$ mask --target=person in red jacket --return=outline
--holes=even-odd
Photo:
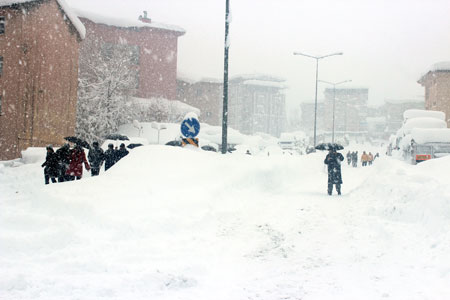
[[[75,148],[70,151],[70,163],[66,173],[70,180],[74,180],[76,178],[77,180],[81,179],[83,171],[83,163],[84,163],[86,170],[89,171],[90,169],[85,153],[83,149],[80,145],[76,145]]]

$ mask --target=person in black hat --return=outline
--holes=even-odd
[[[117,152],[117,161],[118,161],[130,153],[129,152],[125,147],[125,145],[123,142],[120,146],[119,150]]]
[[[336,190],[339,196],[341,194],[341,186],[342,182],[341,169],[341,162],[345,159],[341,153],[337,153],[335,148],[330,148],[329,152],[324,161],[324,162],[328,167],[328,195],[332,195],[333,185],[336,185]]]
[[[112,167],[115,163],[117,158],[116,151],[113,144],[108,144],[108,148],[105,152],[104,155],[105,167],[105,171]]]
[[[105,158],[104,155],[103,149],[100,148],[98,142],[93,142],[93,147],[89,150],[88,154],[88,158],[91,168],[91,176],[95,176],[99,175],[100,169],[102,165]]]

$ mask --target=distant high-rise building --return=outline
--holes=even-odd
[[[367,123],[367,117],[368,109],[367,105],[368,101],[368,88],[344,87],[336,87],[336,89],[330,88],[326,88],[324,92],[325,97],[324,106],[324,114],[323,114],[325,130],[332,131],[333,121],[333,101],[335,101],[335,132],[346,133],[352,132],[355,133],[360,133],[367,132],[368,128]]]
[[[283,91],[286,87],[283,79],[272,76],[264,75],[241,75],[233,77],[229,81],[229,100],[228,121],[229,126],[246,134],[252,134],[258,132],[267,133],[277,137],[284,131],[286,123],[286,113],[285,96]]]

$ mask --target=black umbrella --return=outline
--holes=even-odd
[[[181,141],[175,140],[171,141],[170,141],[165,144],[165,145],[174,146],[180,146],[181,148],[182,144]]]
[[[123,140],[128,140],[130,139],[126,136],[118,134],[110,134],[105,136],[105,139],[110,140],[120,140],[125,141]]]
[[[88,142],[86,142],[86,141],[74,136],[66,136],[68,137],[63,138],[69,142],[73,143],[77,145],[79,145],[85,148],[90,149],[90,146]]]
[[[315,149],[320,150],[341,150],[345,148],[341,145],[336,143],[321,143],[316,146]]]
[[[207,145],[205,145],[200,148],[206,151],[218,152],[217,151],[213,146]]]
[[[139,143],[131,143],[133,144],[129,144],[127,147],[127,148],[132,149],[137,148],[135,147],[143,146],[143,144]]]

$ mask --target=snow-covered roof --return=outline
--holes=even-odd
[[[243,84],[248,85],[252,85],[268,87],[272,87],[276,88],[283,89],[287,87],[286,85],[280,82],[269,81],[261,80],[245,80],[243,83]]]
[[[88,19],[96,23],[111,26],[127,28],[139,28],[144,27],[153,28],[175,32],[179,35],[185,34],[185,30],[178,26],[159,23],[154,22],[148,23],[143,22],[137,19],[122,18],[112,17],[104,15],[96,14],[98,13],[82,10],[76,9],[76,14],[80,17]]]
[[[445,113],[441,111],[424,110],[416,109],[409,109],[405,111],[404,111],[403,115],[404,121],[406,121],[413,118],[422,117],[434,118],[445,121]]]
[[[176,100],[170,100],[163,98],[149,98],[151,99],[143,98],[133,97],[133,102],[142,106],[147,107],[148,107],[152,105],[160,105],[167,106],[168,108],[169,105],[178,112],[181,113],[186,113],[193,112],[197,114],[197,115],[201,115],[201,113],[200,109],[194,107],[180,101]]]
[[[251,80],[269,81],[274,82],[283,82],[287,81],[283,78],[271,75],[263,74],[240,74],[242,75],[238,75],[230,77],[230,80],[244,80],[242,81]]]
[[[418,83],[423,83],[424,78],[428,73],[433,72],[450,72],[450,61],[444,61],[436,63],[429,67],[429,69],[421,75],[419,80]]]
[[[56,0],[56,1],[67,16],[79,34],[81,39],[84,39],[86,35],[86,30],[84,26],[77,16],[74,12],[64,0]],[[0,7],[4,6],[8,6],[16,4],[23,4],[28,2],[32,2],[39,1],[41,0],[0,0]]]
[[[434,71],[432,72],[439,71],[450,71],[450,61],[444,61],[436,63],[431,66],[429,71]]]

